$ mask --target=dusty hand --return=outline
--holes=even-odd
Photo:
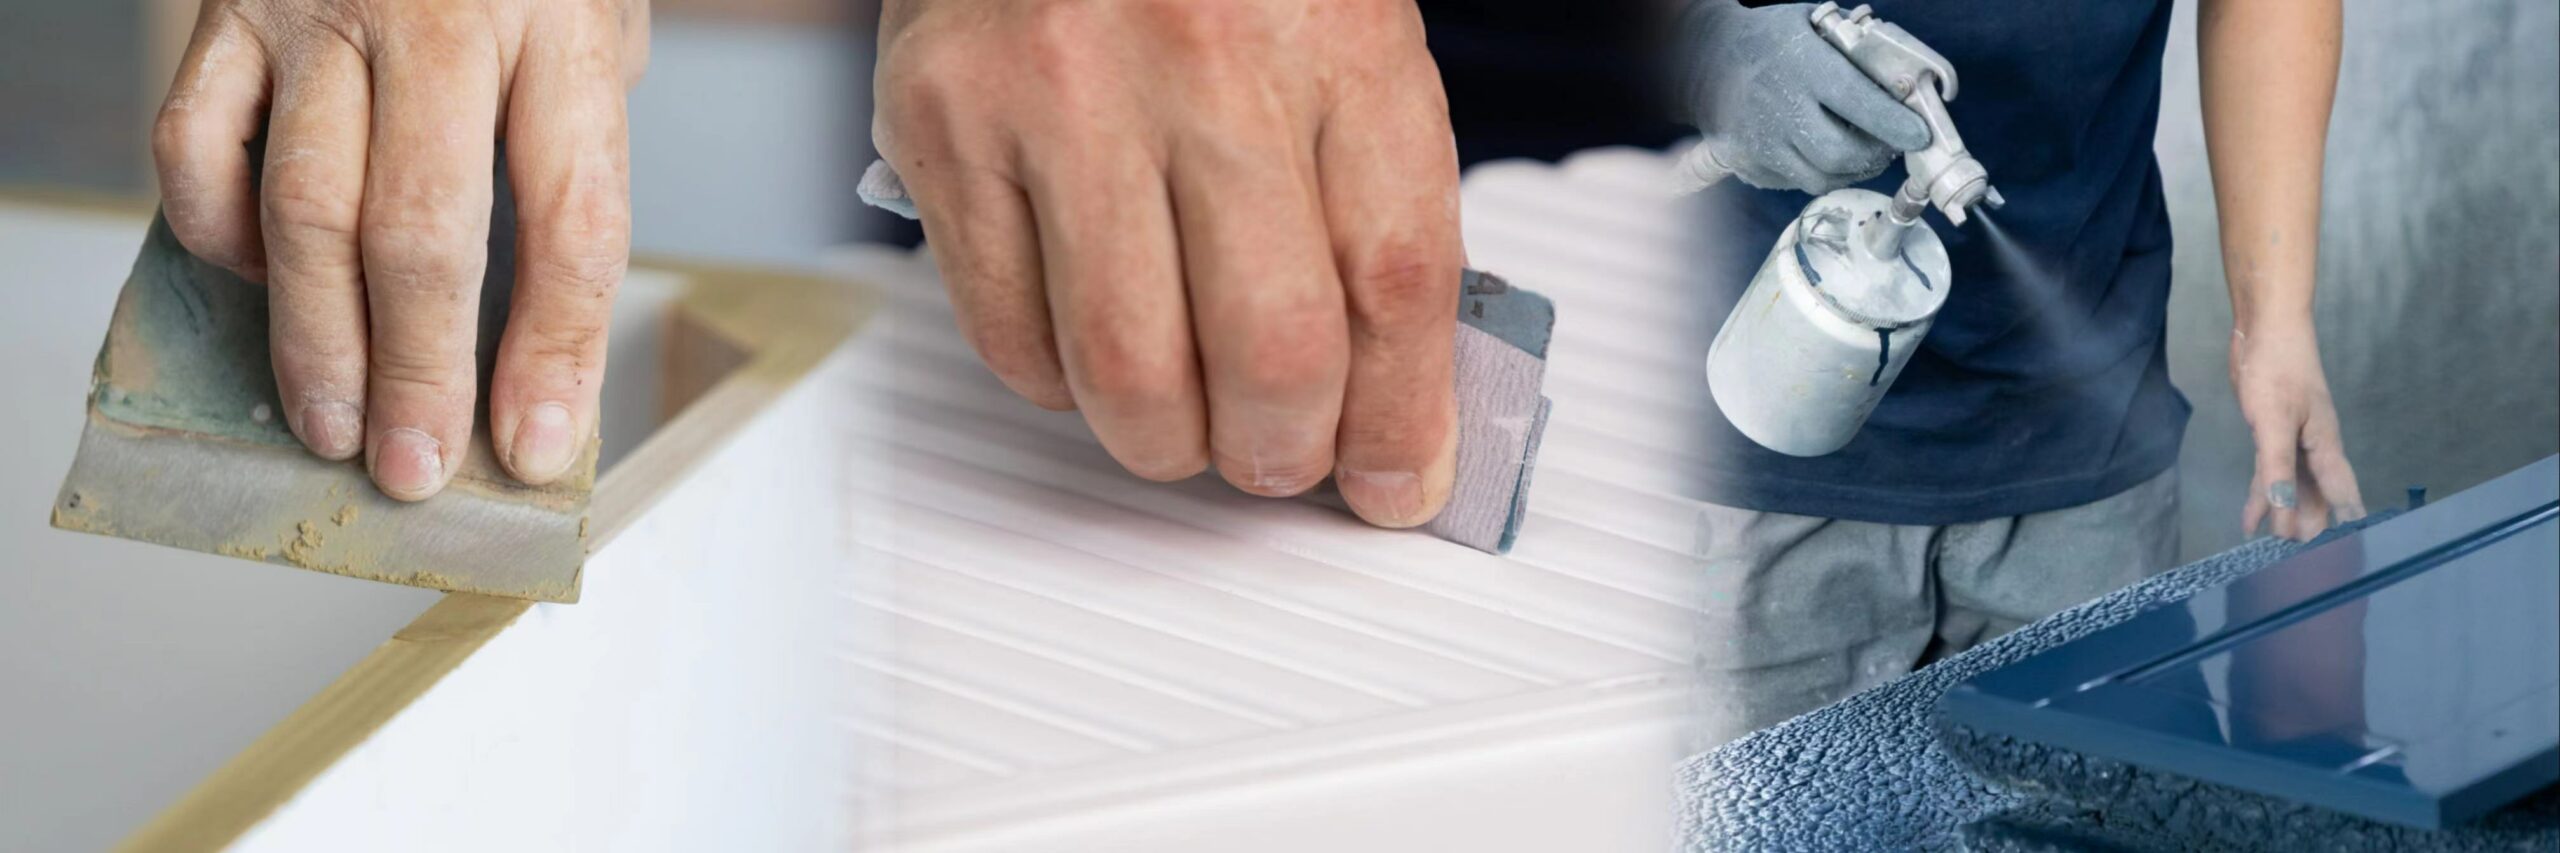
[[[2308,318],[2294,318],[2234,331],[2230,364],[2231,379],[2244,417],[2250,425],[2256,448],[2255,476],[2243,515],[2244,535],[2256,535],[2263,520],[2275,536],[2308,541],[2335,522],[2353,521],[2366,515],[2354,474],[2344,452],[2338,417],[2322,370],[2314,331]]]
[[[1453,334],[1460,266],[1454,146],[1439,80],[1410,0],[1095,0],[1039,3],[1004,0],[892,0],[884,11],[875,132],[878,147],[907,183],[968,340],[1009,388],[1043,407],[1079,409],[1113,457],[1135,474],[1159,481],[1189,477],[1213,462],[1226,480],[1256,495],[1292,496],[1337,473],[1347,503],[1369,522],[1404,527],[1427,521],[1447,500],[1454,463]]]
[[[288,425],[313,452],[334,460],[363,453],[376,484],[392,498],[420,500],[440,491],[464,456],[478,395],[474,359],[478,294],[485,266],[495,146],[503,138],[518,211],[516,286],[490,389],[493,445],[511,475],[537,485],[563,475],[594,433],[608,308],[626,265],[629,220],[624,91],[646,62],[646,0],[455,0],[207,0],[152,139],[167,221],[190,252],[270,287],[272,356]],[[248,142],[266,133],[262,183],[252,187]]]
[[[1812,5],[1797,3],[1745,9],[1732,0],[1693,0],[1684,17],[1683,79],[1694,124],[1705,134],[1704,151],[1722,166],[1754,187],[1797,190],[1820,194],[1880,175],[1897,153],[1927,146],[1931,136],[1925,121],[1862,72],[1817,33],[1810,20]]]

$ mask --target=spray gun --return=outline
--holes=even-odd
[[[1831,454],[1850,442],[1918,346],[1950,288],[1950,266],[1943,244],[1932,229],[1915,227],[1931,205],[1958,226],[1978,204],[1996,209],[2005,203],[1988,182],[1987,170],[1967,150],[1944,105],[1957,95],[1957,78],[1949,61],[1896,25],[1879,20],[1863,5],[1846,12],[1826,1],[1812,11],[1809,23],[1826,42],[1925,121],[1931,143],[1904,156],[1908,178],[1892,196],[1852,187],[1819,196],[1785,229],[1710,346],[1706,369],[1712,396],[1729,424],[1761,446],[1796,457]],[[1676,177],[1690,190],[1703,189],[1731,174],[1704,143],[1682,158]]]
[[[1820,36],[1871,79],[1920,116],[1930,130],[1931,144],[1905,154],[1907,180],[1892,198],[1892,221],[1905,227],[1917,222],[1924,207],[1935,206],[1954,224],[1964,225],[1970,208],[1981,204],[1997,210],[2005,201],[1989,183],[1986,169],[1970,154],[1944,106],[1958,95],[1958,78],[1950,62],[1897,25],[1877,19],[1867,5],[1844,11],[1836,2],[1822,2],[1810,14],[1810,24]],[[1682,159],[1683,183],[1691,191],[1713,185],[1732,174],[1703,143]]]

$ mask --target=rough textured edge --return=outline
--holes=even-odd
[[[1960,766],[1975,777],[2034,799],[1964,826],[1959,832],[1969,849],[2026,850],[2083,848],[2037,846],[2067,842],[2142,851],[2313,849],[2378,849],[2424,851],[2560,850],[2560,787],[2550,787],[2468,825],[2438,832],[2386,824],[2327,809],[1952,724],[1941,719],[1937,739]]]
[[[209,850],[225,848],[271,814],[530,608],[528,601],[455,593],[440,600],[121,843],[120,851]],[[688,277],[682,309],[700,313],[707,327],[755,355],[660,429],[598,483],[591,511],[590,549],[608,543],[703,459],[703,451],[730,435],[838,347],[870,313],[874,304],[866,286],[787,273],[635,259],[634,266],[672,271]],[[814,295],[826,298],[820,306],[804,301]]]
[[[2392,516],[2385,512],[2332,531],[2306,545],[2263,538],[2164,573],[2067,610],[1908,675],[1687,759],[1676,769],[1676,830],[1683,850],[1957,849],[1959,827],[1979,818],[2034,802],[2030,797],[1973,779],[1936,740],[1932,712],[1937,699],[1963,680],[2122,621],[2147,608],[2184,599],[2205,588],[2225,583],[2305,549]]]
[[[1544,429],[1552,409],[1552,400],[1541,396],[1536,414],[1527,436],[1512,495],[1512,499],[1506,522],[1494,553],[1507,553],[1515,543],[1521,526],[1527,515],[1528,495]]]

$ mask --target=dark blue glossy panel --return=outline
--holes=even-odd
[[[2404,824],[2433,827],[2477,814],[2560,778],[2560,457],[2553,457],[2471,490],[2326,544],[2248,576],[1968,681],[1947,695],[1941,711],[1966,725]]]

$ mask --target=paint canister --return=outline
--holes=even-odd
[[[1816,198],[1781,235],[1711,345],[1706,366],[1710,392],[1728,422],[1753,441],[1778,452],[1796,456],[1820,456],[1838,450],[1852,439],[1920,344],[1950,287],[1950,267],[1942,241],[1923,222],[1895,216],[1888,195],[1861,189],[1843,189]]]

